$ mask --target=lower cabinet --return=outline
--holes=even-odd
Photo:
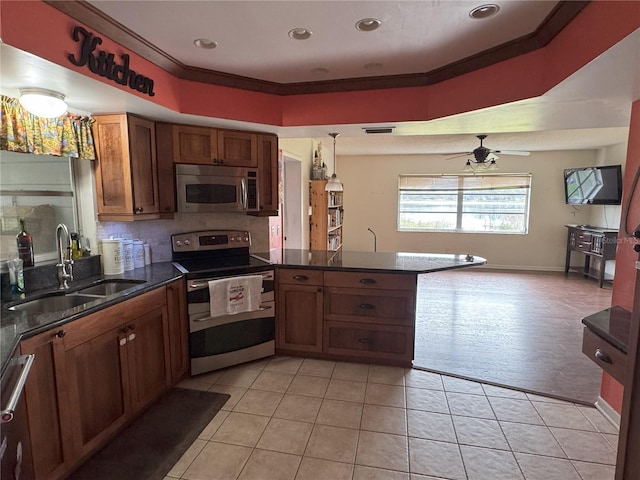
[[[189,330],[186,299],[186,285],[184,279],[180,279],[167,285],[166,289],[167,301],[167,308],[170,320],[169,325],[171,381],[172,386],[176,384],[189,372],[190,363],[189,352],[189,339],[188,334]]]
[[[144,408],[171,385],[172,375],[170,322],[167,305],[167,289],[162,287],[23,341],[20,348],[23,353],[36,353],[36,358],[25,388],[25,393],[36,480],[61,478],[100,447]],[[181,308],[171,304],[176,312]]]
[[[395,364],[409,364],[413,359],[417,276],[413,274],[390,274],[363,272],[324,271],[313,269],[278,269],[278,294],[277,348],[284,353],[302,353],[315,352],[320,356]]]
[[[286,269],[277,269],[277,275],[278,295],[276,323],[276,344],[279,349],[303,352],[322,352],[322,326],[323,320],[322,309],[323,301],[322,272],[310,272],[302,270]]]

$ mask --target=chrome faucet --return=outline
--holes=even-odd
[[[62,223],[57,226],[56,231],[57,253],[58,253],[57,274],[59,285],[58,289],[69,289],[68,281],[73,281],[72,240],[66,225]],[[64,246],[62,238],[63,232],[66,239],[66,246]]]

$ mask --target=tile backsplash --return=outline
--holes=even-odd
[[[150,245],[152,261],[156,262],[171,261],[171,249],[170,238],[172,234],[203,230],[245,230],[250,232],[252,241],[251,252],[263,252],[269,250],[269,217],[257,217],[235,213],[196,214],[190,213],[176,213],[173,220],[149,220],[134,222],[98,222],[96,230],[98,242],[103,238],[116,237],[128,239],[140,239]],[[98,245],[92,247],[98,251]]]

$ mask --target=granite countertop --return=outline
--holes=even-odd
[[[145,283],[133,284],[131,288],[124,291],[97,298],[89,303],[63,311],[43,314],[28,314],[24,312],[8,310],[10,306],[17,302],[2,302],[0,329],[0,374],[3,374],[9,360],[21,340],[77,319],[133,297],[150,291],[181,277],[182,273],[175,268],[170,261],[152,264],[116,275],[97,275],[88,277],[78,281],[71,282],[69,291],[79,290],[102,280],[121,279],[142,281]],[[50,288],[35,291],[27,295],[21,302],[41,297],[59,291]]]
[[[295,267],[314,268],[326,270],[357,270],[376,271],[382,273],[427,273],[485,264],[487,260],[481,257],[451,254],[418,253],[400,252],[395,253],[385,252],[340,251],[336,252],[314,250],[292,249],[282,249],[269,252],[252,254],[253,256],[260,259],[282,267]]]
[[[627,353],[628,342],[631,320],[631,312],[619,306],[613,306],[609,308],[583,318],[582,323],[597,335],[605,340],[625,353]]]

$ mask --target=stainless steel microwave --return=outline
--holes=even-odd
[[[258,169],[252,168],[185,164],[176,164],[177,212],[251,212],[259,210],[258,187]]]

